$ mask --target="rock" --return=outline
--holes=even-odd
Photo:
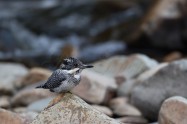
[[[30,111],[32,112],[27,112],[21,113],[18,115],[22,118],[23,124],[30,124],[38,114],[39,113],[34,112]]]
[[[98,123],[107,124],[111,123],[112,124],[116,124],[120,123],[118,122],[95,109],[78,97],[74,95],[69,93],[64,93],[66,94],[60,94],[50,103],[48,107],[37,116],[31,124],[36,124],[40,123],[40,124],[44,123],[57,124],[64,122],[62,123],[66,124],[74,123],[89,124],[87,123],[92,124]]]
[[[38,84],[35,85],[32,85],[25,88],[21,90],[12,98],[11,102],[13,106],[26,105],[27,105],[38,100],[49,97],[56,95],[48,90],[42,89],[35,89],[35,88]]]
[[[93,107],[99,111],[105,114],[106,114],[106,115],[111,117],[113,114],[113,113],[108,107],[104,106],[96,105],[92,105],[92,107]]]
[[[12,94],[14,92],[15,88],[14,83],[18,80],[24,76],[28,73],[28,69],[24,66],[20,64],[14,63],[2,63],[1,61],[0,66],[0,90],[1,94]]]
[[[29,72],[25,77],[24,76],[22,80],[19,85],[18,83],[17,85],[21,87],[29,85],[35,83],[46,80],[51,76],[52,72],[49,70],[42,68],[32,68]]]
[[[184,98],[179,96],[174,96],[176,97],[172,97],[164,101],[164,102],[161,107],[159,114],[159,124],[186,124],[187,122],[187,99]]]
[[[127,96],[127,97],[131,96],[133,89],[140,83],[146,79],[147,79],[153,75],[160,69],[168,65],[166,64],[168,63],[162,63],[154,67],[149,70],[146,71],[141,74],[135,79],[131,79],[126,81],[119,86],[117,90],[117,95],[120,96]]]
[[[28,105],[27,110],[30,111],[41,112],[49,103],[53,98],[54,97],[48,97],[50,98],[45,98],[34,102]]]
[[[0,108],[9,108],[10,106],[9,98],[10,99],[8,96],[0,96]]]
[[[11,123],[18,124],[24,124],[20,116],[15,113],[8,111],[4,109],[1,109],[0,107],[0,116],[1,124],[13,124]]]
[[[125,117],[117,118],[116,120],[126,124],[148,124],[148,122],[145,118],[141,117],[129,116]]]
[[[25,107],[15,107],[17,108],[13,108],[12,111],[16,113],[23,113],[27,112],[27,108]]]
[[[130,97],[131,94],[133,89],[136,85],[137,84],[136,80],[130,79],[132,80],[128,80],[123,83],[120,85],[119,86],[117,90],[117,95],[119,96],[123,96]]]
[[[136,77],[136,76],[145,71],[157,65],[157,62],[155,60],[151,59],[148,57],[144,55],[140,54],[135,54],[128,57],[120,56],[118,56],[112,57],[106,60],[100,61],[94,64],[94,69],[96,72],[100,72],[102,74],[115,77],[118,79],[124,79],[120,82],[122,82],[128,79]]]
[[[157,69],[156,73],[152,73],[152,77],[150,74],[147,78],[142,78],[141,82],[134,89],[132,93],[131,99],[131,103],[135,106],[141,111],[143,115],[151,121],[157,121],[158,113],[161,105],[164,100],[170,97],[177,95],[187,98],[187,90],[186,92],[187,87],[186,83],[187,71],[187,60],[183,59],[184,60],[175,61],[169,64],[167,64],[158,69]],[[141,77],[145,77],[145,74],[144,76]]]
[[[186,49],[186,37],[181,36],[181,34],[186,34],[186,31],[187,29],[185,25],[183,28],[180,28],[181,22],[186,22],[186,9],[187,1],[185,0],[158,0],[153,5],[150,10],[147,14],[143,20],[144,20],[142,23],[142,29],[149,39],[149,41],[151,45],[156,47],[160,47],[164,49],[168,48],[171,49]]]
[[[111,98],[114,94],[115,89],[117,89],[117,85],[114,79],[115,78],[110,77],[106,77],[106,76],[100,74],[93,71],[88,70],[84,70],[82,73],[81,81],[79,85],[75,87],[72,91],[75,94],[79,96],[85,100],[94,104],[107,103]]]
[[[117,98],[113,99],[112,99],[109,104],[110,108],[112,109],[114,114],[118,116],[139,116],[141,115],[140,111],[133,106],[127,103],[127,99],[122,97]]]
[[[182,58],[182,53],[181,53],[177,51],[176,51],[174,52],[173,52],[169,54],[164,57],[163,61],[167,62],[171,62],[175,60],[178,60]]]

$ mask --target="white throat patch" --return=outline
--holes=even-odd
[[[79,68],[73,68],[75,69],[67,70],[63,70],[69,74],[74,74],[77,70],[78,72]]]

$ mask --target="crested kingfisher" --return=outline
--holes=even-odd
[[[69,91],[79,84],[81,79],[81,75],[80,75],[82,71],[83,70],[87,68],[91,68],[94,66],[90,65],[86,65],[84,64],[79,60],[75,58],[71,57],[64,59],[59,69],[55,70],[52,74],[48,79],[47,82],[41,85],[36,87],[36,88],[40,88],[49,89],[51,92],[60,93],[68,92]]]

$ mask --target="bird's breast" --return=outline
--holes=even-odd
[[[78,80],[80,80],[81,77],[80,74],[75,74],[74,77],[75,78]]]

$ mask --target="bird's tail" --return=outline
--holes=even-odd
[[[44,85],[40,85],[35,88],[43,88]]]

